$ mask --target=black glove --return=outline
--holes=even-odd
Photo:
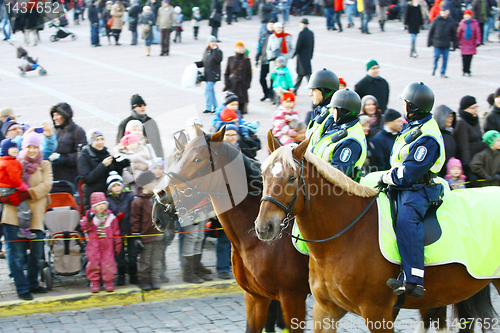
[[[87,212],[87,221],[90,223],[92,223],[94,216],[95,218],[95,214],[93,214],[90,210],[88,211]]]
[[[138,251],[141,252],[144,247],[145,247],[143,243],[139,237],[134,237],[133,240],[134,240],[134,244]],[[136,236],[140,236],[140,234],[138,233],[134,233],[131,235]]]
[[[65,164],[66,164],[66,158],[64,156],[60,156],[60,157],[52,161],[52,165],[55,166],[61,166]]]
[[[379,180],[376,186],[376,188],[384,190],[385,189],[389,186],[388,184],[383,181],[383,177],[385,176],[382,175]]]

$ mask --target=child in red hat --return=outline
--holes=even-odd
[[[290,126],[290,121],[294,119],[300,121],[300,117],[298,112],[294,110],[295,104],[295,95],[293,92],[285,91],[281,97],[281,103],[273,117],[273,127],[272,132],[275,137],[284,145],[294,142],[296,142],[297,131]]]
[[[115,251],[119,254],[121,250],[121,244],[119,224],[118,220],[108,208],[109,205],[103,192],[93,192],[90,197],[91,208],[80,221],[80,225],[83,231],[87,233],[88,239],[86,247],[86,254],[88,262],[86,268],[86,275],[90,282],[90,288],[92,293],[98,293],[100,290],[100,279],[104,281],[106,291],[110,292],[114,291],[114,278],[117,270],[115,258]]]

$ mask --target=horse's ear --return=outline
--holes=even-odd
[[[220,130],[211,136],[210,141],[213,142],[222,142],[225,134],[226,128],[225,124]]]
[[[282,146],[280,142],[276,139],[272,133],[272,130],[269,130],[268,133],[267,137],[268,141],[268,147],[271,153],[275,151],[277,149]]]
[[[184,145],[181,141],[174,137],[174,141],[177,149],[181,154],[184,153],[185,147],[185,143]]]
[[[196,137],[204,136],[205,134],[201,128],[201,126],[197,124],[194,124],[196,135]]]
[[[308,147],[309,143],[311,137],[309,137],[303,141],[293,150],[293,154],[299,161],[302,160],[302,159],[306,152]]]
[[[186,144],[187,146],[188,140],[188,139],[184,131],[181,131],[179,134],[179,139],[178,137],[179,142],[185,146]]]

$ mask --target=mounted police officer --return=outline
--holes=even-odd
[[[324,68],[313,73],[310,79],[308,88],[311,89],[310,93],[314,106],[306,134],[306,137],[311,137],[308,147],[312,147],[320,139],[320,133],[324,127],[325,121],[328,117],[332,117],[327,107],[330,102],[333,95],[339,88],[339,79],[333,71]]]
[[[383,174],[378,185],[383,188],[389,186],[390,192],[397,200],[398,206],[396,231],[397,243],[402,260],[403,271],[397,279],[392,278],[387,281],[387,285],[398,295],[406,292],[411,297],[422,297],[425,290],[423,286],[424,274],[424,241],[425,233],[422,221],[431,204],[438,202],[442,193],[442,185],[434,183],[434,179],[442,167],[445,161],[444,142],[437,123],[433,118],[431,112],[434,102],[434,94],[430,88],[423,83],[414,82],[408,85],[404,90],[401,96],[403,102],[407,123],[395,141],[391,155],[391,169]]]
[[[319,139],[311,148],[311,152],[328,162],[356,181],[359,181],[361,168],[367,156],[367,143],[363,129],[359,121],[359,117],[361,106],[361,100],[358,94],[347,88],[346,89],[335,92],[328,107],[330,115],[318,129]]]

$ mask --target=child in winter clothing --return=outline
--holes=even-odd
[[[287,67],[287,61],[285,57],[281,56],[275,60],[275,66],[276,66],[274,71],[271,75],[271,79],[273,83],[273,89],[275,93],[275,101],[272,103],[276,105],[285,91],[289,91],[293,92],[294,86],[289,70]]]
[[[181,7],[177,6],[174,8],[175,16],[175,37],[173,41],[176,43],[178,41],[180,44],[181,40],[181,32],[183,31],[182,26],[183,20],[183,16]]]
[[[86,254],[88,262],[86,268],[86,275],[90,282],[90,288],[92,293],[98,293],[100,290],[100,279],[104,281],[106,291],[110,292],[114,291],[114,279],[116,271],[115,252],[120,254],[121,246],[120,231],[117,218],[108,207],[109,205],[103,192],[93,192],[90,197],[91,208],[80,221],[80,225],[83,231],[87,233],[88,237],[86,248]]]
[[[488,130],[483,136],[483,141],[489,147],[474,155],[470,163],[471,172],[477,175],[479,179],[483,179],[487,181],[481,182],[480,186],[496,186],[500,185],[500,133],[495,130]]]
[[[148,168],[152,163],[152,158],[149,151],[145,145],[141,145],[140,141],[138,136],[133,134],[126,134],[120,141],[120,145],[117,156],[120,155],[130,160],[131,164],[130,166],[124,169],[123,176],[125,184],[133,184],[139,175],[143,172],[148,170]]]
[[[239,99],[237,95],[231,92],[227,92],[225,103],[220,106],[217,110],[215,115],[212,117],[211,122],[214,130],[217,131],[221,129],[223,125],[236,124],[239,128],[240,135],[244,136],[250,136],[251,131],[254,135],[257,130],[259,125],[258,121],[250,123],[243,120],[239,111]],[[238,123],[234,117],[234,114],[236,114],[238,118]],[[225,115],[225,120],[221,119],[223,114]]]
[[[445,178],[449,184],[449,185],[452,190],[461,189],[466,189],[465,182],[466,177],[463,173],[463,170],[461,161],[453,157],[447,162],[447,174]]]
[[[273,127],[272,132],[275,137],[284,145],[295,142],[295,137],[297,136],[297,132],[295,129],[291,128],[289,124],[292,119],[300,120],[300,117],[298,111],[294,110],[295,102],[295,94],[287,91],[281,97],[281,103],[275,113],[273,117]]]
[[[106,198],[109,204],[109,208],[115,216],[119,217],[119,227],[121,236],[127,236],[131,235],[130,226],[130,216],[131,204],[134,199],[134,194],[124,187],[123,179],[116,171],[112,171],[107,179],[108,191]],[[128,270],[129,278],[129,282],[132,284],[138,284],[137,271],[137,262],[138,252],[132,239],[124,237],[121,240],[122,251],[115,256],[118,272],[117,286],[125,285],[125,275]]]
[[[26,191],[29,186],[22,180],[23,166],[16,158],[19,152],[18,145],[11,139],[5,139],[1,142],[0,167],[0,195],[4,197],[8,196],[18,191]],[[17,215],[19,219],[19,231],[17,236],[20,238],[34,239],[37,235],[30,230],[31,218],[31,211],[26,200],[20,203],[17,208]]]
[[[156,236],[138,237],[134,238],[135,245],[141,252],[139,260],[139,274],[140,288],[145,291],[160,289],[161,262],[164,248],[163,235],[154,235]],[[158,230],[156,230],[151,220],[153,203],[153,190],[157,182],[156,178],[154,181],[142,187],[138,187],[135,193],[136,197],[133,201],[131,207],[131,227],[132,235],[136,236],[145,235],[159,234]]]
[[[194,36],[195,40],[197,40],[198,32],[199,32],[200,22],[202,19],[200,12],[200,8],[198,7],[193,7],[192,10],[192,25],[194,29]]]

